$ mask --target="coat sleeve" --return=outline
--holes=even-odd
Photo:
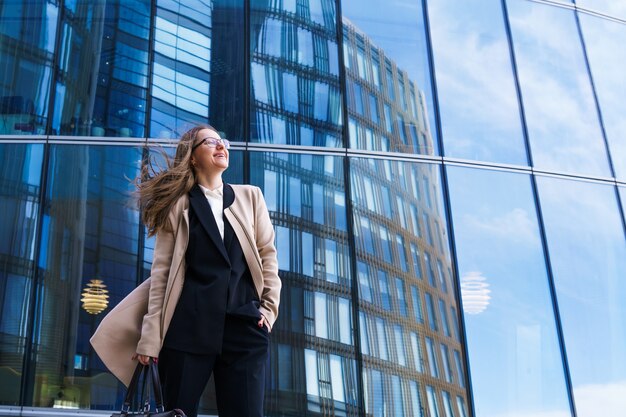
[[[151,271],[151,283],[149,292],[148,307],[147,312],[143,318],[141,330],[141,336],[135,352],[152,357],[158,357],[161,347],[161,343],[164,335],[161,335],[162,328],[161,326],[164,303],[164,299],[175,246],[175,235],[173,229],[178,227],[178,223],[174,212],[170,213],[169,220],[172,227],[167,230],[162,230],[157,232]]]
[[[261,261],[263,277],[263,291],[261,295],[261,302],[260,311],[272,327],[278,315],[281,288],[282,284],[278,274],[278,264],[276,247],[274,246],[275,234],[264,198],[260,189],[255,187],[255,192],[254,211],[255,217],[254,222],[256,245]]]

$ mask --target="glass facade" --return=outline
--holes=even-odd
[[[105,314],[150,274],[155,239],[148,238],[132,196],[133,182],[147,158],[171,154],[178,135],[197,122],[209,122],[233,142],[226,181],[261,187],[275,228],[282,290],[279,318],[272,332],[265,401],[266,416],[477,417],[506,416],[594,417],[620,415],[626,407],[626,308],[626,198],[625,83],[626,10],[617,2],[594,0],[536,2],[529,0],[478,1],[234,0],[6,0],[0,4],[0,316],[0,415],[109,413],[121,406],[125,389],[104,367],[87,341]],[[92,311],[80,299],[106,288],[109,306],[103,311]],[[217,415],[213,382],[202,396],[200,413]]]
[[[528,165],[524,140],[523,129],[512,66],[510,50],[506,35],[505,18],[500,1],[475,0],[460,2],[452,0],[432,1],[429,8],[434,59],[436,71],[440,114],[446,155],[455,158],[523,165]]]

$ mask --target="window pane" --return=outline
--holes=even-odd
[[[526,175],[456,167],[448,167],[448,174],[457,253],[474,399],[477,416],[514,414],[525,415],[539,412],[559,414],[570,413],[562,363],[539,229],[530,178]],[[503,382],[494,385],[495,380]]]
[[[295,7],[296,2],[252,0],[250,4],[251,21],[250,44],[251,79],[250,140],[254,142],[336,147],[342,146],[342,103],[337,65],[338,57],[335,2],[331,0],[312,0],[301,2]]]
[[[350,46],[344,50],[358,52],[344,56],[347,84],[354,87],[348,91],[348,114],[355,123],[356,129],[350,132],[350,148],[437,155],[438,147],[427,46],[425,38],[424,19],[421,0],[409,3],[398,0],[386,1],[365,0],[361,1],[342,1],[343,24],[343,42]],[[361,90],[370,102],[369,112],[365,113],[359,103]],[[380,120],[383,115],[378,112],[379,102],[384,110],[385,121]],[[368,138],[366,132],[371,132],[372,138]],[[356,100],[350,99],[353,93]]]
[[[27,328],[30,321],[31,299],[33,288],[33,281],[36,270],[34,248],[38,225],[40,204],[39,200],[41,171],[43,160],[43,145],[0,144],[0,213],[0,237],[0,279],[0,368],[4,371],[0,372],[0,384],[3,388],[0,397],[0,405],[19,405],[24,350],[28,339]]]
[[[430,375],[435,378],[439,378],[439,368],[437,358],[437,353],[433,344],[433,340],[427,336],[425,339],[429,365]]]
[[[612,161],[616,177],[622,180],[626,180],[626,142],[623,138],[626,134],[626,120],[623,116],[626,111],[626,84],[624,80],[623,69],[626,62],[626,48],[621,47],[626,43],[626,25],[580,13],[579,16],[586,45],[586,49],[601,110],[605,131],[612,157]],[[626,6],[624,6],[624,17],[626,17]]]
[[[578,31],[574,11],[523,0],[509,0],[507,2],[529,138],[535,168],[611,177],[607,161],[607,155]]]
[[[459,341],[449,337],[450,320],[456,321],[457,317],[446,317],[446,331],[435,314],[442,307],[446,312],[457,307],[454,291],[441,285],[433,287],[437,280],[430,264],[431,281],[421,279],[417,272],[420,255],[428,254],[428,262],[441,263],[441,269],[447,271],[451,266],[444,210],[441,201],[441,179],[439,169],[436,165],[354,157],[350,161],[353,217],[355,224],[355,245],[360,294],[359,315],[364,369],[370,369],[362,375],[365,384],[376,375],[387,382],[396,375],[402,380],[421,382],[437,380],[437,390],[443,389],[466,398],[465,390],[452,376],[451,372],[456,364],[451,362],[451,352],[463,349]],[[420,213],[416,221],[429,223],[428,237],[420,235],[413,227],[403,227],[401,217],[404,210],[397,210],[398,201]],[[366,412],[375,414],[388,410],[386,415],[392,416],[399,405],[390,398],[379,400],[387,403],[380,404],[372,387],[367,387]],[[417,403],[425,404],[425,391],[420,390],[420,400],[414,401],[402,396],[402,406],[406,415],[419,415],[421,410],[411,408]],[[442,365],[437,358],[443,348],[450,354],[449,361]],[[408,248],[413,252],[411,258],[394,253]],[[412,311],[408,312],[407,297],[411,301]],[[416,179],[417,185],[404,183]],[[423,363],[431,366],[422,371]]]
[[[442,393],[444,408],[446,417],[454,417],[455,415],[453,411],[450,395],[447,391],[442,391]]]
[[[433,387],[427,385],[426,389],[429,408],[430,414],[431,417],[440,417],[439,409],[437,401],[436,394]]]
[[[244,69],[243,4],[243,0],[225,0],[217,2],[166,0],[157,0],[154,40],[154,50],[150,136],[157,138],[175,138],[194,124],[208,122],[215,127],[227,138],[238,141],[243,141],[243,79]]]
[[[36,313],[33,340],[37,359],[33,384],[33,397],[26,400],[36,407],[62,406],[85,409],[114,409],[121,405],[125,389],[104,367],[89,344],[89,339],[106,313],[138,284],[139,211],[130,203],[129,193],[134,187],[128,179],[138,176],[142,149],[129,147],[53,145],[50,150],[48,176],[40,258],[40,265],[44,279],[38,291],[38,303],[41,307]],[[81,293],[95,291],[103,287],[109,292],[108,307],[103,311],[89,311],[87,306],[81,304]]]
[[[75,10],[64,14],[61,23],[62,27],[61,46],[59,52],[59,67],[55,79],[56,92],[52,133],[63,135],[96,136],[144,136],[146,93],[148,85],[148,58],[151,2],[144,0],[129,2],[119,1],[90,1],[80,0],[65,6]]]
[[[626,288],[626,243],[623,224],[616,200],[616,191],[613,186],[543,177],[538,177],[539,191],[562,326],[577,412],[578,416],[595,416],[598,411],[598,404],[602,405],[602,415],[619,415],[624,410],[617,399],[626,398],[626,363],[623,359],[626,354],[626,329],[624,325]]]
[[[279,258],[279,273],[283,285],[281,295],[280,318],[273,329],[270,364],[282,362],[276,347],[277,342],[291,350],[294,359],[288,375],[273,372],[269,374],[268,387],[275,396],[273,402],[266,401],[266,413],[273,414],[305,415],[318,412],[331,401],[337,414],[356,415],[359,411],[356,384],[356,368],[352,321],[352,283],[344,202],[335,198],[336,193],[345,194],[343,179],[343,161],[341,157],[296,154],[252,152],[250,156],[250,176],[252,184],[260,186],[266,197],[271,196],[270,216],[277,233],[277,243]],[[371,291],[363,282],[359,273],[359,281],[362,291]],[[320,224],[316,210],[322,211],[324,222]],[[286,383],[279,379],[289,377],[294,383]],[[302,360],[303,350],[307,352],[306,361]]]
[[[465,159],[526,165],[527,160],[519,108],[501,2],[497,0],[473,0],[460,2],[453,0],[428,2],[436,72],[443,141],[446,155]]]
[[[44,134],[49,114],[49,95],[56,38],[57,22],[59,11],[57,6],[51,2],[35,1],[23,2],[1,2],[0,10],[0,135],[21,135]]]

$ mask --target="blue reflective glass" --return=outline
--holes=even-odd
[[[382,417],[393,416],[420,416],[424,415],[422,393],[423,386],[415,381],[397,374],[385,375],[374,369],[367,367],[364,370],[364,377],[363,386],[365,393],[365,415],[370,416]]]
[[[355,119],[356,131],[350,133],[350,148],[380,150],[434,155],[439,153],[438,149],[433,97],[423,12],[421,1],[408,3],[396,0],[383,2],[367,0],[363,1],[342,1],[344,56],[347,84],[358,86],[358,91],[363,91],[365,98],[360,101],[348,101],[348,114]],[[370,101],[368,113],[363,112],[362,102]],[[384,123],[378,109],[379,104],[384,110]],[[368,130],[372,132],[371,139],[364,135]]]
[[[450,395],[447,391],[442,391],[442,396],[444,405],[444,409],[446,417],[454,417],[455,415],[453,409],[451,400]]]
[[[626,133],[626,120],[623,116],[626,111],[626,86],[623,69],[626,64],[626,49],[622,47],[626,42],[626,25],[595,17],[579,12],[579,18],[585,43],[590,66],[599,103],[613,165],[615,175],[618,179],[626,180],[626,141],[624,137]],[[626,5],[624,14],[626,18]]]
[[[423,309],[421,300],[419,290],[416,286],[412,286],[411,289],[413,310],[414,314],[414,318],[417,323],[424,323],[423,314]]]
[[[410,351],[413,358],[413,365],[414,369],[418,372],[423,372],[423,363],[424,363],[421,346],[420,348],[417,334],[413,332],[410,332]],[[419,397],[415,400],[420,401]]]
[[[454,369],[449,361],[442,365],[437,360],[441,350],[461,352],[459,340],[450,338],[450,320],[457,321],[456,315],[448,317],[447,310],[457,308],[455,293],[442,285],[437,285],[434,266],[439,264],[442,271],[448,271],[451,267],[441,190],[439,169],[436,165],[354,157],[350,159],[352,201],[357,269],[359,284],[359,327],[364,365],[372,371],[364,370],[363,377],[366,400],[366,413],[376,415],[379,411],[373,388],[369,386],[376,371],[385,382],[397,375],[401,381],[420,381],[419,398],[387,396],[382,400],[387,410],[393,410],[401,399],[406,415],[418,415],[422,410],[411,408],[418,404],[425,404],[424,378],[437,378],[437,394],[443,388],[467,398],[459,379],[454,379],[451,373]],[[427,268],[429,280],[421,279],[421,262]],[[427,235],[419,233],[418,223],[429,226]],[[422,373],[423,363],[427,363],[431,372]],[[447,312],[440,319],[436,316],[441,308]],[[426,342],[432,346],[427,352]],[[440,320],[447,320],[442,326]],[[425,340],[427,334],[430,342]]]
[[[538,187],[555,285],[576,408],[578,416],[593,416],[599,412],[603,415],[618,415],[624,411],[620,403],[626,396],[626,342],[626,327],[623,322],[626,315],[626,305],[623,301],[626,296],[626,243],[623,220],[620,216],[615,186],[543,177],[538,177]]]
[[[395,285],[397,293],[397,304],[399,312],[402,316],[407,316],[407,305],[404,286],[404,282],[399,278],[395,278]]]
[[[433,299],[432,295],[426,291],[425,296],[427,309],[427,313],[429,325],[430,329],[434,331],[439,331],[438,327],[437,318],[435,311]]]
[[[93,1],[79,0],[71,4],[66,4],[66,8],[75,7],[74,11],[64,13],[61,22],[61,46],[58,52],[59,69],[55,78],[55,100],[52,133],[57,135],[142,137],[146,134],[144,129],[148,80],[148,59],[151,5],[148,0],[130,2],[120,1]]]
[[[441,318],[441,321],[443,325],[444,334],[449,337],[451,336],[447,315],[445,302],[443,300],[439,299],[439,314]]]
[[[530,178],[526,175],[457,167],[447,167],[462,299],[476,416],[549,414],[568,415],[569,408],[563,368],[549,286]]]
[[[345,195],[343,176],[343,161],[341,157],[263,152],[250,153],[250,182],[262,188],[276,233],[276,242],[279,259],[279,273],[283,285],[281,294],[280,317],[273,330],[270,363],[277,364],[283,360],[275,345],[280,344],[290,351],[293,358],[302,358],[304,349],[304,360],[294,360],[288,374],[270,373],[268,388],[277,399],[266,403],[266,415],[306,415],[317,412],[331,400],[338,414],[357,415],[359,408],[356,387],[356,372],[352,317],[352,283],[344,200],[336,197],[337,193]],[[359,265],[357,273],[362,296],[367,299],[373,290],[369,282],[363,281],[362,269],[367,269],[367,265]]]
[[[35,239],[39,228],[40,192],[40,182],[43,159],[43,145],[0,144],[0,213],[0,237],[0,256],[1,262],[0,277],[0,341],[0,384],[2,391],[0,398],[0,405],[19,405],[21,380],[23,373],[24,351],[29,336],[27,332],[28,324],[32,319],[30,312],[32,306],[31,299],[36,270],[35,259]]]
[[[612,0],[576,0],[575,2],[577,6],[603,14],[620,19],[625,20],[626,18],[626,3],[618,1]]]
[[[21,2],[17,1],[5,1],[0,4],[0,135],[28,135],[45,133],[49,115],[49,100],[53,61],[53,53],[55,49],[57,24],[59,12],[56,2],[36,1]]]
[[[427,396],[427,400],[431,417],[441,417],[439,411],[439,407],[437,401],[436,394],[433,387],[431,386],[427,386],[426,388]]]
[[[215,2],[170,0],[157,0],[156,5],[152,91],[152,111],[150,117],[150,136],[156,138],[175,138],[196,123],[210,123],[231,140],[243,141],[243,116],[244,32],[240,29],[244,24],[242,0],[227,0]]]
[[[502,7],[500,0],[477,0],[465,1],[443,0],[428,3],[436,73],[443,142],[446,156],[476,160],[524,165],[528,164],[514,78]]]
[[[385,416],[384,411],[387,405],[388,397],[382,393],[384,393],[383,377],[380,372],[374,369],[366,369],[363,370],[365,377],[363,378],[364,382],[365,398],[366,398],[365,405],[365,412],[373,417],[381,417]]]
[[[534,167],[544,169],[610,177],[607,154],[578,30],[574,12],[563,8],[522,0],[508,0],[507,4],[530,144]]]
[[[34,320],[33,348],[39,352],[34,368],[32,397],[26,399],[27,403],[39,407],[58,407],[115,409],[121,406],[125,389],[97,358],[88,342],[103,316],[136,286],[138,281],[139,211],[130,201],[129,193],[134,187],[129,179],[138,176],[142,152],[140,148],[120,147],[64,145],[51,145],[48,164],[46,198],[40,256],[40,266],[45,284],[38,293],[37,304],[45,307],[37,310]],[[108,307],[102,311],[92,310],[81,302],[81,294],[96,293],[103,288],[109,291]],[[78,394],[85,391],[100,393],[97,397]],[[73,358],[68,367],[67,358]]]
[[[624,223],[626,223],[626,186],[621,186],[623,187],[617,187],[618,191],[619,191],[620,199],[622,206],[622,214],[624,217]]]
[[[342,145],[342,103],[338,72],[338,57],[335,2],[330,0],[312,0],[296,4],[295,1],[272,2],[253,0],[250,4],[251,20],[250,43],[251,102],[250,109],[250,141],[256,142],[336,147]]]

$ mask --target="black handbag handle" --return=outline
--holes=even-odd
[[[157,364],[151,357],[150,361],[150,365],[149,365],[152,377],[153,389],[153,393],[155,398],[156,412],[164,412],[164,408],[162,391],[158,368]]]
[[[152,382],[153,393],[155,398],[156,412],[163,412],[164,410],[162,391],[160,381],[157,364],[151,357],[148,365],[145,366],[139,362],[128,387],[124,402],[122,406],[121,413],[125,415],[129,413],[134,395],[137,391],[137,387],[140,375],[143,371],[145,374],[144,378],[150,378]]]

